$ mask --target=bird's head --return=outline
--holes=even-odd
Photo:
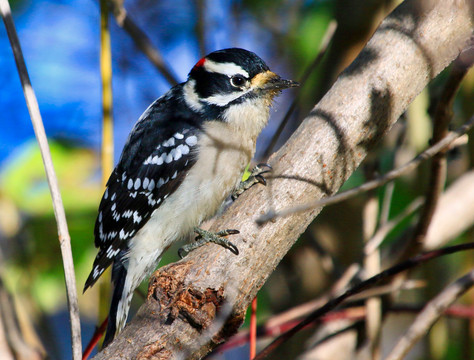
[[[271,71],[261,58],[254,53],[243,49],[235,48],[230,48],[213,52],[199,60],[192,69],[184,86],[184,96],[188,105],[196,111],[203,111],[211,107],[221,111],[231,106],[253,101],[262,102],[269,106],[273,97],[280,93],[280,91],[286,88],[298,86],[296,82],[289,80],[285,80]]]

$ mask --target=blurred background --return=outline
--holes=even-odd
[[[157,1],[136,0],[123,2],[128,15],[144,31],[161,54],[170,72],[180,83],[200,57],[214,50],[230,47],[241,47],[255,52],[266,61],[272,70],[287,78],[303,81],[300,92],[286,92],[278,98],[272,111],[270,123],[259,139],[256,162],[263,161],[285,141],[340,73],[355,57],[383,18],[397,5],[399,1],[314,0],[233,0]],[[100,14],[98,0],[15,0],[10,2],[32,83],[37,95],[63,197],[71,237],[78,287],[84,346],[88,343],[98,322],[98,286],[82,295],[82,288],[96,253],[93,243],[93,228],[102,191],[100,161],[102,121],[101,86],[99,62]],[[17,312],[19,327],[27,344],[54,359],[71,358],[68,315],[61,258],[49,192],[41,160],[5,28],[0,26],[0,276],[3,291],[9,295],[10,302],[2,302],[3,312],[10,306]],[[258,322],[263,324],[277,314],[327,294],[345,271],[355,265],[352,281],[363,278],[363,257],[365,212],[368,202],[374,199],[382,215],[376,215],[380,224],[396,217],[416,198],[425,194],[430,175],[429,165],[425,164],[393,185],[326,208],[284,259],[258,295]],[[134,123],[150,103],[170,88],[170,83],[135,45],[129,34],[110,15],[112,53],[115,162],[119,158],[121,150]],[[404,163],[427,147],[432,136],[432,111],[450,73],[448,68],[425,89],[374,152],[343,187],[350,188]],[[416,308],[423,305],[449,283],[474,266],[474,258],[470,252],[437,260],[410,274],[411,285],[399,291],[396,301]],[[470,317],[446,317],[439,321],[426,338],[410,355],[412,359],[457,359],[474,354],[474,320]],[[472,137],[449,153],[447,187],[473,170],[474,144]],[[274,359],[319,358],[311,354],[322,335],[307,329],[281,348]],[[453,128],[465,123],[474,111],[474,74],[472,69],[465,77],[454,103]],[[403,217],[389,233],[383,245],[382,268],[397,260],[394,250],[417,219],[417,211]],[[394,317],[387,313],[382,339],[390,347],[413,319],[415,310],[401,311]],[[350,322],[351,355],[363,346],[366,336],[362,319]],[[306,76],[316,58],[330,21],[336,19],[338,26],[331,43],[317,67]],[[434,243],[438,246],[474,241],[472,222],[456,233]],[[227,350],[216,351],[210,358],[221,359],[248,358],[247,344]],[[277,140],[274,135],[295,98],[297,103]],[[162,264],[178,260],[176,246],[166,253]],[[474,296],[471,290],[459,303],[473,310]],[[134,296],[135,309],[144,301],[140,296]]]

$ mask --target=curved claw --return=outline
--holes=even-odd
[[[255,180],[256,178],[257,182],[265,186],[267,185],[266,179],[260,174],[256,175],[255,176]]]
[[[233,253],[233,254],[238,255],[239,255],[239,251],[238,249],[232,242],[228,241],[225,246],[222,247],[224,247]]]
[[[270,164],[266,163],[260,163],[256,165],[258,166],[256,167],[265,167],[269,168],[269,171],[274,169],[272,167]]]
[[[250,175],[247,180],[241,182],[237,188],[234,191],[231,198],[235,201],[243,192],[247,190],[254,185],[258,183],[263,184],[261,185],[266,185],[267,183],[266,179],[261,175],[272,171],[272,167],[266,163],[260,163],[251,170]]]
[[[269,164],[265,163],[258,163],[252,170],[251,175],[253,175],[255,177],[259,175],[260,175],[271,172],[273,169]],[[263,169],[266,167],[268,169]]]

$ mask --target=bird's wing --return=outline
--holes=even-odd
[[[128,241],[146,224],[154,210],[158,208],[168,196],[174,192],[180,185],[189,169],[195,164],[199,125],[188,117],[174,114],[172,119],[156,115],[160,113],[160,103],[155,102],[142,116],[132,132],[125,146],[120,160],[108,181],[107,186],[99,206],[99,212],[95,226],[95,244],[99,251],[94,262],[92,270],[86,282],[85,289],[93,285],[107,267],[111,265],[116,256],[123,250],[127,250]],[[165,120],[167,126],[162,126]]]

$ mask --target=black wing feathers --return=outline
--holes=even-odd
[[[170,95],[165,95],[150,106],[145,112],[135,126],[128,139],[123,151],[119,162],[108,181],[106,190],[101,201],[94,231],[95,237],[95,246],[99,248],[99,252],[94,262],[93,268],[86,282],[85,289],[93,285],[107,267],[111,265],[116,256],[122,256],[126,253],[128,240],[136,234],[147,222],[155,209],[159,207],[167,197],[177,189],[184,179],[187,172],[196,162],[195,152],[200,124],[196,121],[197,115],[190,111],[186,112],[180,104],[164,104],[172,101]],[[176,110],[171,113],[170,109]]]

